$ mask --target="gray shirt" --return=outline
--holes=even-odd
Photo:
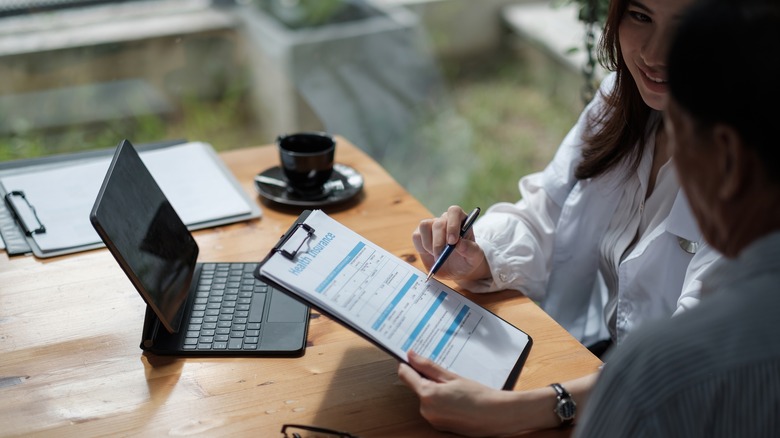
[[[719,261],[703,279],[701,305],[662,324],[651,324],[636,331],[608,359],[575,432],[576,437],[762,437],[777,436],[780,429],[780,309],[780,233],[774,233],[753,243],[735,259]]]

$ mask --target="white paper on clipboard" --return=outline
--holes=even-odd
[[[519,329],[447,286],[435,280],[427,282],[425,273],[362,237],[319,210],[315,210],[293,228],[258,269],[259,276],[288,291],[365,337],[401,360],[405,360],[407,351],[411,349],[458,374],[497,389],[512,387],[531,345],[531,338]]]
[[[35,253],[40,257],[59,254],[103,244],[89,221],[89,214],[111,160],[111,155],[66,165],[10,174],[0,177],[0,183],[6,194],[15,191],[22,192],[47,231],[30,235]],[[140,156],[183,221],[191,230],[260,216],[261,210],[247,195],[213,150],[209,144],[201,142],[189,142],[176,145],[141,151]]]

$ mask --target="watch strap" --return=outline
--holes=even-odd
[[[572,426],[576,411],[576,404],[571,396],[560,383],[554,383],[549,385],[555,390],[557,399],[556,405],[554,411],[561,421],[560,427],[567,427]]]

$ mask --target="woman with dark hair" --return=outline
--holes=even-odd
[[[519,183],[522,199],[515,203],[499,203],[492,206],[461,239],[458,231],[467,213],[456,205],[437,218],[422,221],[412,236],[425,267],[430,267],[447,244],[458,244],[437,275],[452,280],[473,293],[510,289],[519,290],[540,303],[546,312],[598,356],[612,345],[619,345],[633,329],[649,321],[666,319],[698,303],[701,274],[720,256],[702,241],[701,234],[676,177],[661,114],[667,101],[666,66],[667,46],[683,11],[693,0],[612,0],[598,52],[602,64],[611,71],[560,146],[553,160],[543,171],[523,177]],[[450,373],[429,360],[410,351],[409,365],[401,364],[398,376],[420,396],[422,415],[436,427],[469,435],[494,435],[572,423],[576,404],[583,406],[597,374],[531,391],[517,392],[492,391]]]

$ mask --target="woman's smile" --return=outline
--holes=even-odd
[[[649,92],[657,94],[666,94],[668,90],[667,86],[667,82],[664,75],[654,72],[649,71],[639,66],[638,65],[638,69],[641,74],[640,76],[642,80],[643,85]]]

